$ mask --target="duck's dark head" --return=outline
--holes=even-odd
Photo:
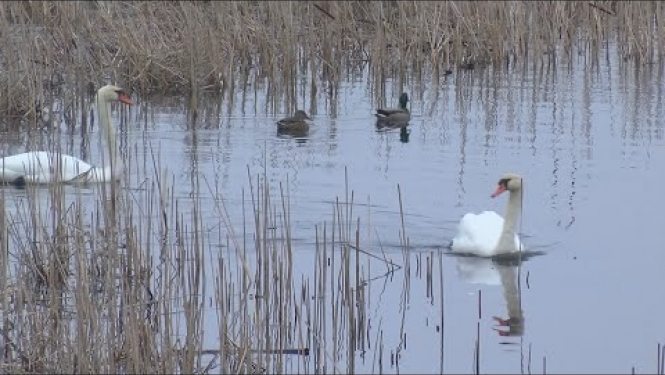
[[[304,119],[311,120],[311,119],[307,114],[305,111],[301,110],[297,110],[294,116],[299,119]]]
[[[409,100],[408,94],[405,92],[401,94],[399,98],[399,104],[400,108],[405,109],[407,108],[407,104]]]

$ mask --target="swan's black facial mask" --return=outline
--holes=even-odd
[[[508,184],[510,180],[511,179],[501,179],[498,183],[497,189],[492,193],[491,197],[493,198],[499,195],[508,189]]]

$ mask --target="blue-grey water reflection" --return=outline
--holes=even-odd
[[[459,72],[440,81],[438,87],[408,87],[413,108],[407,143],[399,130],[376,131],[368,77],[353,78],[341,86],[335,109],[325,93],[319,93],[315,109],[304,92],[297,100],[316,120],[306,137],[278,136],[275,123],[286,111],[269,112],[265,97],[237,93],[231,110],[222,104],[220,118],[204,118],[205,128],[188,131],[182,108],[162,108],[158,102],[141,104],[121,133],[123,152],[132,165],[126,188],[134,189],[154,174],[153,155],[176,176],[176,196],[190,196],[192,175],[199,175],[224,196],[234,226],[242,225],[241,198],[249,189],[248,175],[267,174],[274,196],[279,196],[279,182],[288,186],[298,273],[312,272],[315,225],[330,219],[334,198],[344,196],[345,170],[357,204],[357,216],[371,218],[371,228],[363,221],[362,241],[378,244],[393,259],[401,261],[400,243],[399,184],[404,210],[404,223],[413,256],[437,255],[455,234],[457,221],[465,213],[491,209],[503,214],[506,200],[488,198],[501,174],[514,171],[525,177],[522,229],[527,246],[545,250],[546,254],[523,263],[518,273],[516,267],[473,264],[468,259],[444,256],[441,270],[435,260],[435,280],[443,271],[444,307],[427,297],[424,279],[401,272],[385,284],[387,292],[372,300],[371,319],[382,324],[385,355],[400,345],[399,331],[389,328],[401,325],[401,291],[404,277],[413,278],[405,323],[409,346],[400,352],[399,372],[472,372],[479,323],[481,372],[542,372],[545,356],[548,372],[601,372],[652,371],[656,365],[656,343],[665,341],[664,301],[658,296],[665,281],[662,224],[665,145],[663,138],[663,66],[629,67],[613,56],[594,67],[580,56],[556,68],[539,64],[508,70],[479,69]],[[524,319],[519,335],[497,336],[495,316],[506,319],[515,314],[515,298]],[[219,225],[213,205],[203,205],[206,229]],[[71,155],[81,155],[81,138],[72,137]],[[372,372],[372,361],[356,363],[359,372]],[[395,104],[399,92],[394,90],[385,100]],[[386,359],[383,371],[397,372]],[[6,153],[21,152],[10,148],[7,140],[3,146]],[[443,317],[443,330],[435,329]]]

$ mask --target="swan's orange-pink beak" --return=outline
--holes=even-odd
[[[506,186],[502,184],[501,184],[499,185],[498,185],[497,189],[492,193],[491,197],[493,198],[499,195],[505,191],[506,190]]]
[[[124,93],[119,93],[118,98],[119,101],[125,104],[129,105],[133,105],[133,101],[131,99],[127,94],[123,92]]]

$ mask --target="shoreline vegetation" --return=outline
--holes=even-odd
[[[381,91],[386,79],[391,77],[398,83],[394,91],[401,92],[411,81],[437,80],[451,70],[516,63],[555,64],[582,53],[592,56],[610,43],[617,44],[622,59],[648,65],[660,59],[665,39],[662,2],[589,2],[481,2],[363,1],[295,2],[223,1],[172,2],[30,1],[0,3],[0,42],[4,47],[0,61],[0,116],[6,119],[25,119],[25,124],[36,124],[55,101],[60,101],[66,119],[85,123],[86,100],[94,90],[110,80],[145,97],[157,94],[172,94],[184,96],[190,109],[196,115],[200,96],[210,92],[232,101],[235,90],[245,90],[252,84],[270,93],[288,108],[295,109],[296,82],[307,79],[312,95],[321,89],[333,96],[339,81],[368,65],[376,91]]]

